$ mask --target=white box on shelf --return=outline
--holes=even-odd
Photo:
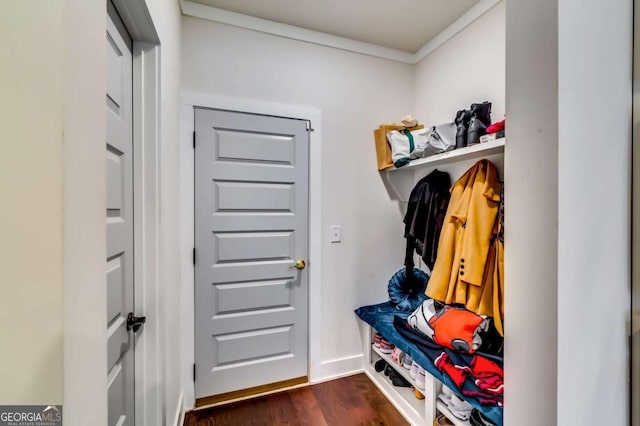
[[[480,144],[490,142],[497,139],[497,133],[493,133],[491,134],[487,134],[480,137]]]

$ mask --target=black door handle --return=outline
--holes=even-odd
[[[133,330],[135,332],[134,333],[139,331],[142,327],[146,321],[146,317],[144,316],[136,317],[133,312],[128,313],[127,322],[127,331]]]

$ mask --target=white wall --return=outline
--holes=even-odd
[[[632,68],[632,2],[591,1],[587,4],[578,0],[558,0],[558,79],[559,83],[558,218],[558,425],[628,425],[628,363],[627,324],[629,320],[630,246],[630,188]]]
[[[3,70],[0,79],[4,101],[1,116],[5,154],[0,161],[0,186],[4,199],[1,214],[2,254],[0,308],[0,339],[5,349],[0,358],[0,404],[64,404],[65,425],[107,424],[105,316],[106,312],[106,282],[104,261],[106,252],[105,207],[105,165],[103,140],[105,133],[104,95],[106,86],[105,41],[106,6],[104,2],[87,2],[83,0],[54,0],[44,2],[10,2],[0,17],[0,34],[3,40],[0,54]],[[162,42],[162,187],[161,236],[165,249],[161,254],[165,339],[164,367],[156,385],[164,388],[163,409],[166,423],[173,423],[180,408],[179,357],[179,282],[178,255],[171,250],[177,246],[179,231],[177,207],[179,174],[177,148],[179,94],[180,16],[177,0],[149,0],[150,9]]]
[[[104,99],[106,75],[105,27],[106,23],[105,4],[80,0],[65,0],[62,23],[65,32],[63,56],[57,58],[57,64],[64,77],[63,123],[64,141],[64,187],[63,191],[64,271],[64,423],[69,425],[106,424],[107,412],[106,342],[105,335],[106,301],[106,276],[105,272],[106,244],[105,210],[106,206],[106,169],[104,149],[104,137],[106,130]],[[42,31],[33,28],[33,33],[42,41]],[[91,60],[87,60],[86,52],[92,52]]]
[[[62,163],[63,149],[62,114],[63,84],[61,70],[61,59],[63,48],[62,1],[24,2],[5,3],[0,19],[0,62],[2,66],[0,85],[3,101],[0,107],[0,131],[4,154],[0,157],[0,192],[4,196],[0,213],[0,259],[0,340],[3,348],[0,358],[0,404],[58,404],[62,402],[63,328],[63,285],[62,194],[63,174]],[[38,29],[25,34],[24,27]]]
[[[426,57],[416,65],[415,73],[414,104],[414,115],[423,123],[431,125],[453,121],[458,110],[469,108],[470,104],[487,100],[492,102],[492,121],[501,121],[505,113],[505,2],[500,2],[485,14]]]
[[[627,323],[629,315],[630,155],[632,2],[593,1],[586,7],[582,1],[566,0],[535,4],[526,0],[509,0],[507,7],[507,104],[509,111],[506,180],[506,281],[517,285],[505,293],[506,329],[505,378],[508,398],[505,407],[505,424],[530,425],[623,425],[628,423],[628,400]]]
[[[182,63],[182,88],[189,91],[318,108],[322,110],[322,313],[321,359],[325,362],[335,360],[339,372],[341,359],[361,355],[360,338],[353,309],[365,304],[386,300],[386,285],[392,273],[402,265],[404,248],[400,210],[398,204],[390,199],[376,167],[372,130],[381,123],[399,120],[403,115],[411,112],[413,71],[412,66],[305,43],[193,18],[183,18]],[[343,243],[329,244],[329,225],[343,225]]]
[[[506,10],[506,103],[509,112],[505,153],[505,359],[505,424],[521,426],[556,425],[557,280],[558,168],[557,8],[556,2],[532,2],[528,0],[508,0]],[[588,351],[593,341],[580,343],[576,351]]]

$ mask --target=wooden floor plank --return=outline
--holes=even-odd
[[[294,406],[300,426],[328,426],[321,409],[310,387],[303,388],[297,389],[288,392]]]
[[[265,400],[269,406],[271,418],[274,420],[272,424],[283,425],[290,425],[294,426],[300,424],[298,419],[297,412],[288,392],[282,392],[265,398]]]
[[[320,406],[327,423],[331,425],[343,422],[346,424],[358,424],[372,419],[376,417],[376,413],[367,403],[363,396],[358,394],[350,380],[343,379],[326,382],[312,387],[312,391]]]
[[[185,417],[184,426],[258,426],[285,425],[334,426],[369,425],[404,426],[408,424],[391,404],[364,374],[344,378],[319,384],[213,408],[189,412]]]

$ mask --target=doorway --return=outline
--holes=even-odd
[[[133,325],[131,319],[136,318],[134,312],[134,227],[133,158],[132,41],[113,6],[109,3],[106,35],[107,53],[107,88],[106,95],[107,135],[106,139],[107,183],[106,201],[107,251],[106,267],[107,271],[107,335],[108,425],[133,425],[135,421],[135,347],[136,335],[143,323],[144,317],[138,319],[138,324]]]
[[[106,176],[107,268],[107,306],[108,388],[107,393],[109,424],[141,425],[162,423],[162,384],[160,375],[163,319],[159,316],[162,291],[159,287],[157,274],[158,258],[160,112],[160,42],[145,0],[106,0],[106,17],[107,23],[106,46],[107,86],[106,107],[107,119],[106,150],[107,172]]]

